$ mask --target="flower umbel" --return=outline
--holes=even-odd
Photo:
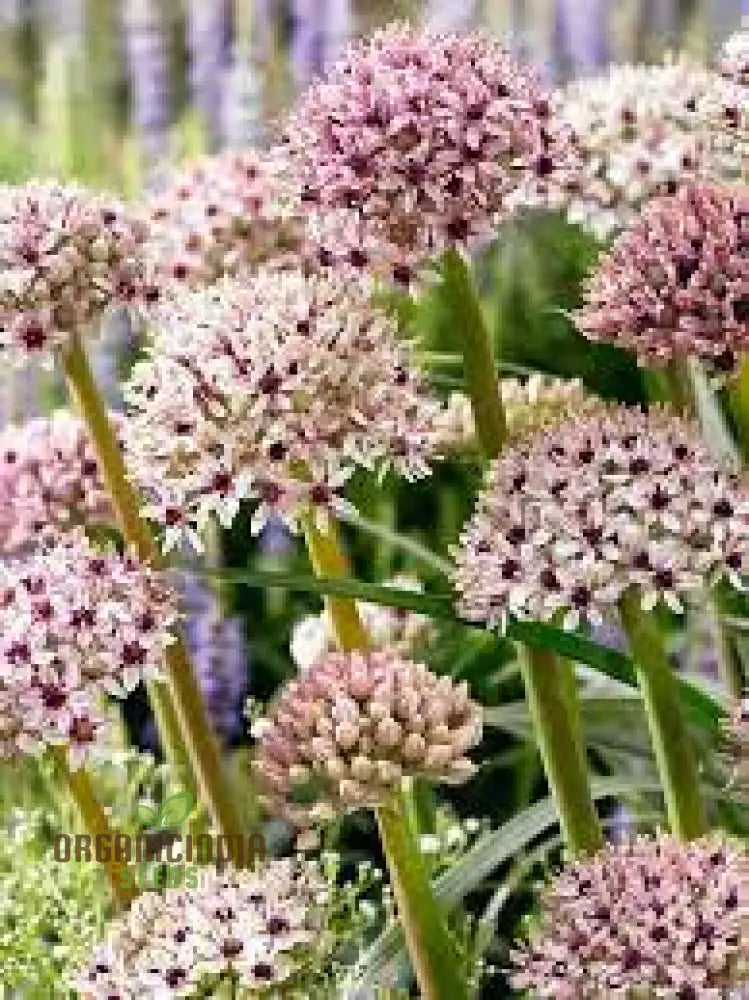
[[[31,357],[49,359],[54,351],[64,347],[73,333],[88,332],[105,311],[117,305],[131,306],[154,300],[158,293],[147,280],[143,263],[146,230],[117,199],[70,185],[65,186],[52,182],[32,182],[20,187],[0,186],[0,350],[11,365],[22,365]]]
[[[159,676],[164,649],[172,640],[170,629],[176,620],[174,596],[165,581],[156,573],[114,553],[95,551],[82,534],[71,534],[48,547],[42,546],[27,554],[0,564],[0,757],[37,752],[47,744],[69,744],[75,762],[105,736],[102,700],[106,695],[123,696],[141,680]]]
[[[486,239],[522,192],[541,196],[548,191],[550,178],[564,174],[569,150],[550,115],[550,97],[532,70],[514,58],[499,42],[481,34],[443,35],[420,32],[396,22],[353,46],[327,77],[311,86],[286,125],[285,138],[322,263],[342,260],[353,266],[381,271],[388,280],[408,285],[417,267],[449,247],[464,247]]]
[[[438,677],[422,664],[412,663],[390,649],[363,653],[330,653],[308,669],[300,679],[291,681],[282,692],[263,731],[256,766],[264,785],[268,805],[301,826],[326,820],[342,809],[373,807],[386,803],[403,778],[421,776],[437,782],[462,782],[474,772],[466,753],[481,740],[481,709],[470,699],[466,683],[456,684],[448,677]]]
[[[492,467],[472,518],[463,533],[456,553],[455,585],[460,596],[459,609],[469,620],[501,626],[509,616],[549,619],[563,612],[566,627],[576,627],[581,618],[596,623],[615,610],[615,604],[631,585],[640,589],[643,606],[649,609],[662,600],[676,611],[712,577],[725,576],[738,586],[739,574],[746,571],[746,544],[749,533],[749,501],[738,477],[717,468],[701,441],[698,428],[663,409],[647,411],[601,405],[598,412],[548,429],[507,451]]]
[[[721,370],[731,370],[738,354],[749,346],[749,189],[696,185],[685,187],[674,196],[655,200],[638,220],[618,240],[594,272],[586,290],[585,304],[576,321],[581,332],[590,339],[609,341],[634,352],[642,363],[664,363],[678,357],[697,356]]]
[[[572,130],[581,168],[567,200],[570,221],[582,222],[601,240],[631,224],[650,198],[672,192],[694,180],[736,182],[749,161],[749,148],[746,137],[749,119],[738,90],[719,75],[681,56],[658,65],[612,66],[604,76],[574,80],[554,95],[554,113]]]
[[[259,871],[218,871],[201,866],[199,888],[146,892],[137,898],[129,911],[110,928],[109,939],[98,947],[88,969],[79,977],[78,988],[93,1000],[150,1000],[155,997],[190,997],[213,977],[233,972],[242,987],[261,992],[279,987],[294,974],[300,951],[320,947],[321,909],[327,891],[316,865],[286,858],[271,860]]]
[[[154,196],[148,206],[149,241],[148,248],[156,272],[167,284],[197,286],[210,284],[225,275],[232,275],[296,249],[300,242],[300,215],[292,210],[284,182],[280,157],[272,152],[225,152],[200,159],[173,178],[166,190]]]
[[[18,426],[8,426],[0,434],[0,552],[8,554],[30,547],[46,537],[64,532],[77,525],[116,522],[108,495],[101,481],[97,463],[84,426],[78,418],[63,409],[46,418],[39,418]]]
[[[526,945],[514,953],[514,985],[539,997],[566,1000],[604,1000],[611,997],[634,998],[645,995],[676,1000],[704,1000],[728,996],[730,989],[745,982],[747,949],[745,918],[749,901],[749,860],[743,848],[715,837],[686,844],[666,835],[655,838],[642,837],[615,846],[609,845],[593,859],[570,866],[551,883],[544,896],[540,926]]]
[[[307,276],[296,270],[261,269],[245,284],[227,282],[187,295],[163,310],[150,357],[136,366],[127,392],[132,414],[124,430],[132,468],[153,502],[148,513],[167,527],[167,544],[175,544],[186,531],[194,535],[214,512],[228,525],[244,497],[260,499],[257,528],[273,513],[293,518],[305,503],[331,504],[335,490],[358,465],[384,472],[388,467],[410,478],[426,474],[437,443],[433,430],[440,405],[410,363],[408,350],[397,342],[396,325],[386,313],[373,307],[358,281],[349,275]]]

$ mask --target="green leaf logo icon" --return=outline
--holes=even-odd
[[[191,793],[187,791],[181,791],[165,799],[159,809],[158,814],[155,818],[155,823],[160,827],[172,827],[181,825],[189,816],[194,806],[195,802]]]
[[[136,807],[136,817],[139,824],[143,827],[151,827],[156,823],[157,817],[156,811],[146,804],[140,803]]]

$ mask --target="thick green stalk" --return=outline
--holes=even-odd
[[[408,809],[402,794],[394,797],[387,807],[376,810],[381,839],[398,908],[398,912],[415,974],[423,1000],[468,1000],[467,988],[460,971],[457,955],[444,918],[439,909],[414,833],[407,819]],[[315,514],[311,511],[304,520],[305,536],[311,563],[316,574],[323,577],[347,576],[349,572],[347,561],[339,542],[335,525],[331,523],[324,527],[315,521]],[[338,644],[342,650],[370,649],[371,642],[354,601],[349,598],[328,598],[327,605]]]
[[[444,917],[434,896],[424,861],[404,813],[401,803],[397,802],[390,806],[378,808],[376,812],[381,841],[387,862],[401,925],[423,1000],[468,1000],[468,991],[463,972],[454,948],[446,934]]]
[[[505,414],[495,370],[491,339],[484,320],[478,295],[471,275],[462,256],[456,250],[449,250],[442,257],[443,290],[450,319],[455,326],[455,342],[460,345],[463,356],[465,385],[471,401],[479,444],[487,458],[495,458],[502,449],[507,433]]]
[[[72,771],[67,758],[67,751],[62,747],[55,747],[52,752],[52,761],[56,775],[64,782],[79,814],[83,827],[92,839],[92,850],[97,836],[105,837],[110,857],[104,864],[107,874],[113,898],[119,908],[127,908],[137,894],[137,888],[124,886],[120,877],[122,864],[114,860],[112,847],[113,843],[113,832],[107,816],[102,807],[95,797],[89,776],[81,767]]]
[[[196,779],[199,793],[210,811],[218,834],[236,835],[242,833],[242,825],[222,770],[219,747],[213,732],[183,639],[178,636],[165,655],[166,685],[150,685],[149,691],[166,749],[178,759],[186,752]],[[97,388],[85,353],[79,341],[74,339],[64,356],[64,368],[71,393],[75,399],[97,456],[103,479],[108,489],[126,541],[144,563],[157,567],[163,564],[153,536],[146,522],[141,518],[137,494],[127,476],[121,449],[112,428],[107,412]]]
[[[575,701],[572,705],[569,678],[563,675],[564,666],[549,651],[523,646],[520,657],[521,667],[526,693],[548,783],[556,808],[565,842],[569,850],[576,855],[588,855],[596,852],[603,844],[602,829],[592,800],[585,751],[575,725],[579,719]]]
[[[641,610],[637,591],[629,591],[620,602],[620,616],[635,662],[660,778],[663,789],[672,832],[684,840],[696,839],[706,832],[707,822],[701,797],[697,763],[680,702],[678,684],[665,650],[661,633],[653,618]]]

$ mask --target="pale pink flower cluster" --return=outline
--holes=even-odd
[[[631,1000],[643,996],[681,1000],[719,1000],[747,979],[747,937],[746,916],[749,905],[749,859],[744,848],[714,837],[686,844],[665,835],[654,838],[641,837],[618,846],[608,846],[594,858],[571,865],[550,884],[544,897],[540,925],[527,944],[513,953],[515,987],[538,997],[559,1000]]]
[[[110,926],[108,939],[99,946],[77,984],[82,995],[93,1000],[147,1000],[170,997],[194,997],[199,989],[219,976],[234,973],[240,988],[264,993],[277,991],[295,973],[301,956],[321,947],[322,911],[328,893],[317,865],[287,858],[271,860],[256,871],[215,870],[209,867],[199,867],[199,887],[142,893],[127,912]]]
[[[101,481],[97,463],[85,429],[80,420],[65,410],[58,410],[49,417],[35,419],[19,426],[10,425],[0,432],[0,553],[6,554],[29,548],[51,535],[58,534],[80,524],[114,523],[114,516],[108,495]]]
[[[603,407],[597,413],[553,427],[506,451],[492,467],[474,513],[455,551],[455,581],[461,613],[469,620],[503,627],[509,616],[548,620],[560,616],[566,628],[575,628],[581,620],[597,623],[610,614],[627,588],[639,588],[643,607],[650,609],[661,601],[677,612],[712,579],[724,575],[737,587],[747,568],[747,542],[749,538],[749,499],[738,477],[720,470],[701,441],[698,428],[657,407],[647,413],[629,407]]]
[[[288,120],[284,135],[322,264],[339,262],[376,271],[399,284],[408,284],[421,264],[450,247],[470,247],[477,241],[490,240],[495,227],[520,197],[544,197],[551,189],[552,178],[559,185],[568,168],[569,149],[550,113],[550,97],[531,69],[511,55],[498,41],[482,34],[446,35],[423,33],[396,22],[354,45],[326,77],[312,85]]]
[[[270,514],[292,518],[307,502],[327,506],[346,477],[358,466],[415,477],[425,475],[435,449],[434,423],[441,404],[431,395],[424,379],[412,368],[408,349],[398,343],[395,320],[371,304],[366,290],[357,279],[343,272],[306,276],[297,270],[260,269],[244,283],[225,282],[187,295],[162,310],[149,357],[135,367],[126,395],[132,412],[124,430],[131,468],[153,502],[147,513],[166,526],[166,546],[178,543],[186,534],[193,540],[213,513],[228,525],[242,500],[249,497],[262,501],[254,522],[259,527]]]
[[[153,197],[147,207],[147,219],[150,230],[148,250],[157,275],[168,285],[199,287],[213,282],[225,275],[235,275],[262,262],[281,257],[298,248],[301,241],[301,225],[298,208],[294,210],[283,179],[282,159],[273,151],[263,153],[249,151],[227,152],[199,159],[171,180],[167,188]]]
[[[664,363],[678,357],[697,356],[721,371],[733,368],[737,354],[749,349],[749,189],[687,185],[674,196],[655,200],[602,260],[588,282],[583,310],[576,317],[578,328],[589,339],[609,341],[634,352],[643,363]]]
[[[158,676],[165,648],[171,643],[176,614],[174,595],[164,578],[117,554],[95,550],[81,533],[70,533],[52,545],[36,547],[30,554],[0,562],[0,757],[37,752],[48,744],[69,743],[75,762],[104,738],[106,728],[102,702],[105,695],[123,696],[141,680]]]
[[[721,51],[720,68],[725,77],[745,88],[749,86],[749,24],[747,26],[731,35],[726,41]]]
[[[261,778],[268,805],[301,827],[331,819],[343,810],[377,806],[387,802],[404,778],[421,776],[437,782],[459,783],[473,774],[474,766],[466,755],[481,739],[481,710],[469,697],[467,685],[434,674],[425,666],[403,658],[392,649],[368,652],[330,653],[311,666],[300,679],[290,681],[282,691],[263,730],[255,766]]]
[[[567,203],[569,218],[586,226],[601,240],[633,223],[646,203],[656,195],[673,193],[685,183],[700,178],[713,182],[738,180],[749,162],[749,115],[738,89],[715,72],[705,69],[682,56],[659,65],[613,65],[603,76],[573,80],[554,95],[553,107],[556,117],[572,130],[581,165],[576,185],[571,186]]]
[[[147,279],[143,262],[146,230],[115,197],[51,182],[32,182],[20,187],[0,186],[0,350],[11,365],[24,364],[31,356],[48,360],[54,351],[65,347],[73,333],[88,333],[105,310],[118,305],[131,306],[153,301],[159,293]]]

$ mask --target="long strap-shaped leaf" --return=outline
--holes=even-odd
[[[430,594],[376,585],[348,577],[319,577],[289,572],[241,569],[219,571],[219,575],[239,584],[260,589],[271,588],[285,589],[300,593],[344,596],[373,603],[421,613],[437,619],[461,623],[454,609],[454,596],[448,593]],[[545,622],[512,620],[507,624],[507,637],[527,645],[549,650],[564,658],[590,666],[609,677],[633,687],[637,686],[635,667],[630,657],[619,651],[599,644],[578,632],[565,631]],[[722,702],[695,678],[679,677],[680,692],[686,711],[714,734],[719,731],[724,710]]]

